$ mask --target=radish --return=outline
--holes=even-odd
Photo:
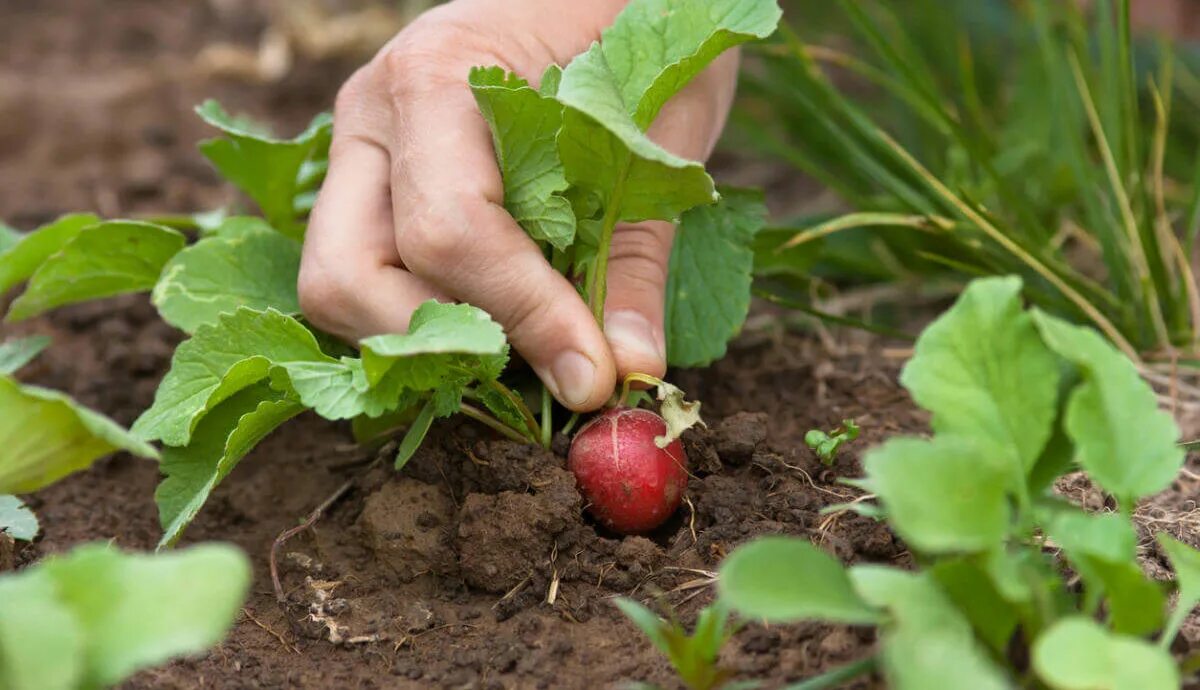
[[[669,435],[667,422],[657,414],[647,410],[619,406],[606,411],[581,428],[574,437],[568,456],[568,463],[580,490],[589,503],[589,510],[600,523],[617,532],[627,534],[645,533],[659,526],[671,516],[679,505],[687,485],[687,459],[677,434]]]

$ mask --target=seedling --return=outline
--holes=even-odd
[[[842,445],[858,438],[860,429],[853,419],[845,419],[841,426],[827,433],[817,429],[813,429],[807,432],[804,439],[806,446],[813,450],[821,462],[827,466],[832,466],[836,459],[838,451]]]
[[[106,544],[92,544],[0,578],[0,686],[9,690],[69,690],[114,686],[140,670],[184,655],[197,653],[218,642],[233,624],[250,584],[250,563],[236,548],[225,545],[196,546],[173,554],[143,555],[125,554]]]
[[[1162,533],[1157,538],[1175,569],[1177,598],[1171,609],[1164,585],[1146,578],[1136,560],[1137,537],[1131,518],[1137,501],[1167,488],[1185,460],[1178,429],[1132,363],[1097,332],[1065,322],[1038,309],[1023,310],[1019,278],[989,278],[971,283],[952,309],[925,330],[901,379],[915,401],[932,414],[933,438],[897,437],[865,454],[865,478],[856,483],[879,498],[879,509],[916,557],[917,571],[870,564],[847,568],[807,541],[783,537],[765,537],[735,550],[721,567],[719,588],[725,601],[743,616],[774,622],[813,620],[880,627],[882,641],[877,663],[892,688],[1131,688],[1165,690],[1180,687],[1181,671],[1169,651],[1185,617],[1200,600],[1200,552]],[[1117,513],[1089,514],[1052,494],[1054,480],[1077,467],[1117,501]],[[868,670],[872,664],[862,662],[850,670]],[[1076,576],[1082,591],[1067,585]]]
[[[620,597],[614,601],[620,609],[646,636],[655,647],[667,657],[680,679],[689,690],[745,690],[758,686],[754,683],[731,682],[732,672],[718,667],[717,660],[721,648],[737,631],[737,626],[731,621],[728,607],[720,602],[708,606],[698,614],[693,634],[689,635],[680,623],[673,619],[665,620],[634,600]],[[653,690],[653,686],[641,684],[632,687]]]

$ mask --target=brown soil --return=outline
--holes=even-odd
[[[215,493],[184,541],[228,540],[246,549],[257,569],[252,594],[230,638],[208,654],[140,674],[130,688],[603,688],[634,680],[678,688],[665,662],[611,605],[612,596],[630,596],[689,621],[712,596],[708,581],[723,556],[740,543],[761,533],[808,536],[844,560],[907,563],[904,549],[882,525],[847,512],[823,517],[820,509],[855,496],[837,478],[857,473],[861,450],[897,432],[922,432],[926,422],[895,381],[900,360],[859,334],[835,342],[766,328],[740,337],[727,359],[706,371],[675,372],[673,380],[703,402],[710,428],[685,437],[694,475],[679,515],[650,536],[619,538],[588,521],[561,454],[517,446],[464,422],[440,426],[400,476],[373,453],[351,446],[348,429],[308,415],[292,422],[248,457]],[[206,131],[190,114],[190,106],[208,96],[294,129],[327,104],[351,62],[300,64],[281,82],[260,86],[203,79],[191,70],[191,56],[212,40],[254,41],[264,16],[254,3],[165,0],[42,0],[0,8],[0,217],[26,228],[70,210],[94,210],[109,216],[193,211],[233,201],[191,147]],[[22,377],[63,391],[127,424],[148,406],[178,337],[139,295],[75,307],[3,333],[49,333],[56,342]],[[127,549],[152,549],[160,534],[152,495],[159,475],[153,464],[118,455],[30,498],[45,530],[36,544],[16,548],[18,567],[88,540],[112,539]],[[862,657],[875,643],[871,631],[813,624],[770,628],[749,624],[727,647],[721,661],[744,679],[760,679],[771,688]],[[818,465],[801,441],[808,428],[831,428],[845,418],[854,418],[865,431],[832,469]],[[285,604],[277,603],[267,565],[272,541],[348,482],[350,487],[314,527],[279,550]],[[1164,510],[1177,517],[1196,487],[1189,484],[1162,499]],[[222,15],[218,7],[246,9]]]

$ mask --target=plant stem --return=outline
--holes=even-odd
[[[655,377],[646,374],[636,373],[631,373],[625,377],[621,389],[616,405],[621,406],[625,404],[630,394],[632,383],[637,382],[645,384],[654,387],[659,387],[663,385],[663,381]]]
[[[515,407],[519,410],[527,427],[527,432],[529,436],[534,442],[538,442],[542,434],[539,425],[532,412],[521,397],[506,386],[497,380],[488,380],[485,384],[503,396]]]
[[[568,421],[560,431],[564,435],[569,435],[581,417],[578,412],[572,414]]]
[[[876,657],[871,656],[835,669],[816,677],[788,686],[783,690],[828,690],[843,684],[852,679],[875,670],[877,663]]]
[[[532,441],[536,443],[539,440],[535,437],[521,435],[520,433],[504,424],[485,412],[464,402],[460,404],[460,412],[465,415],[483,424],[496,431],[507,438],[516,442],[524,444]]]
[[[541,441],[544,448],[549,449],[552,441],[552,398],[547,388],[543,384],[542,389],[542,403],[540,420],[541,434]]]
[[[607,292],[606,285],[607,267],[613,234],[618,221],[625,190],[626,179],[631,162],[631,157],[627,157],[621,164],[616,178],[618,182],[607,202],[603,218],[595,265],[587,292],[589,305],[596,320],[602,330],[604,323],[604,310]]]

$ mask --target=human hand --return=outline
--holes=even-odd
[[[472,66],[498,64],[535,83],[549,63],[564,65],[593,42],[626,3],[616,0],[570,3],[559,0],[455,0],[419,16],[343,86],[337,98],[329,172],[310,220],[298,284],[303,313],[316,325],[351,341],[379,333],[405,332],[413,309],[429,299],[466,301],[487,311],[505,328],[510,340],[561,403],[579,412],[597,408],[611,396],[617,377],[636,371],[660,377],[665,373],[664,290],[674,229],[669,223],[649,222],[617,227],[610,255],[604,334],[573,286],[547,263],[538,247],[505,211],[502,179],[495,161],[491,136],[466,82]],[[737,54],[726,53],[667,104],[648,134],[671,153],[699,161],[708,157],[723,126],[736,88]]]

